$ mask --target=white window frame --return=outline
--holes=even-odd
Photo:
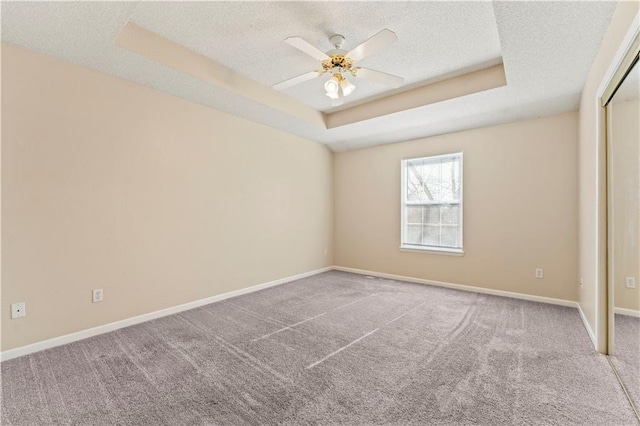
[[[454,255],[464,255],[464,228],[463,224],[464,212],[464,165],[463,152],[455,152],[447,154],[406,158],[401,159],[401,194],[400,198],[401,208],[401,232],[400,251],[425,252]],[[445,158],[455,158],[460,157],[460,233],[461,248],[456,248],[433,246],[429,246],[410,244],[404,244],[406,228],[405,224],[406,216],[405,208],[407,204],[407,162],[422,159],[426,159],[433,160]],[[433,203],[441,205],[444,203]]]

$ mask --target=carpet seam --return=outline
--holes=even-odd
[[[615,375],[618,382],[622,389],[624,394],[634,413],[639,424],[640,424],[640,414],[636,408],[634,403],[625,385],[612,362],[610,356],[606,354],[606,357],[610,367]]]

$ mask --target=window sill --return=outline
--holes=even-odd
[[[426,253],[447,255],[458,256],[464,256],[464,251],[461,249],[437,248],[438,247],[427,247],[412,245],[401,245],[399,249],[400,251],[415,252],[421,252]]]

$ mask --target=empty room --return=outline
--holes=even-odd
[[[640,0],[627,1],[227,1],[97,1],[1,2],[1,148],[0,425],[640,425]]]

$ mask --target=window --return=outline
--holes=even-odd
[[[463,244],[462,229],[462,203],[462,153],[402,160],[402,213],[401,248],[462,253]]]

